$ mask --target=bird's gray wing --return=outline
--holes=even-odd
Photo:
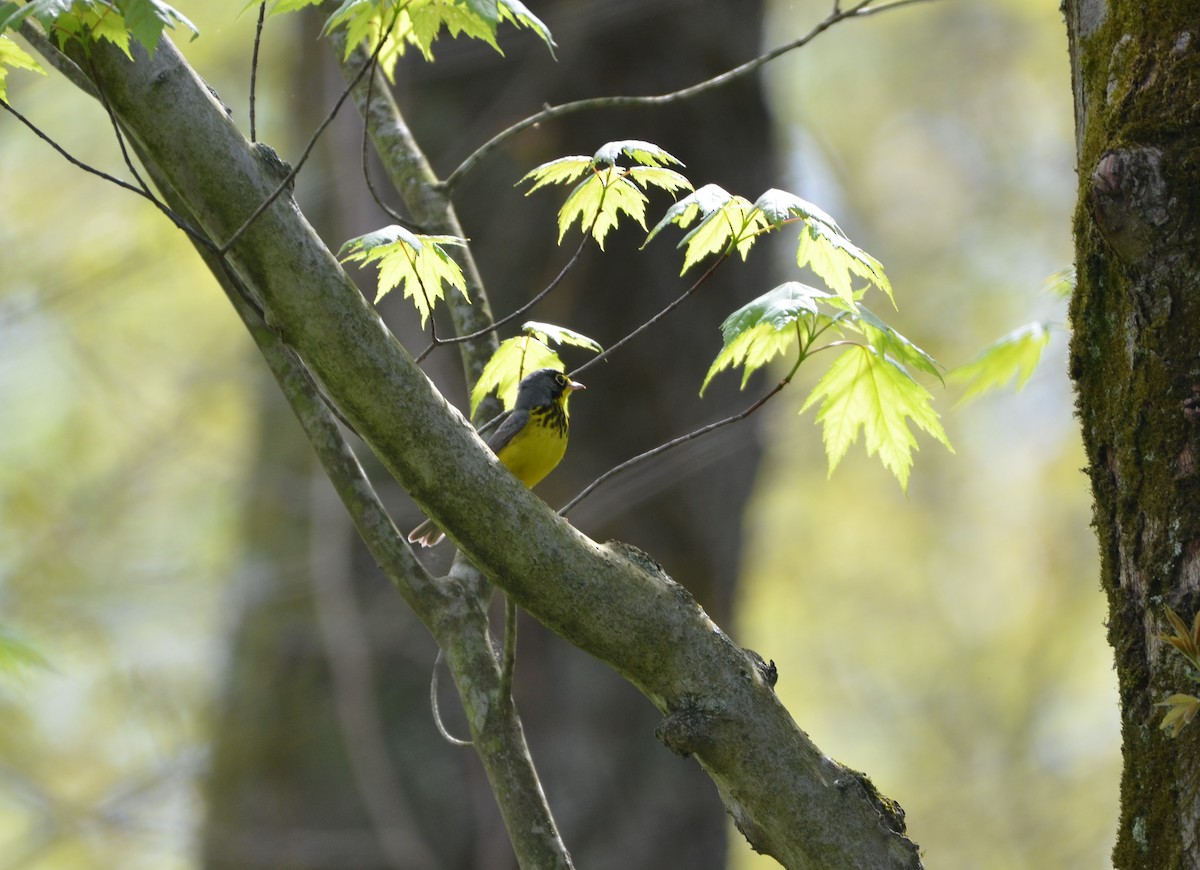
[[[529,411],[525,409],[516,409],[503,421],[495,432],[488,440],[488,445],[497,455],[527,423],[529,418]]]

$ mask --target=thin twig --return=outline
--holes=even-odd
[[[501,668],[499,690],[499,699],[502,704],[511,704],[513,679],[515,666],[517,635],[517,606],[510,596],[504,594],[504,642],[501,663]]]
[[[361,162],[362,172],[368,191],[377,205],[393,220],[408,229],[416,231],[422,230],[412,222],[406,219],[395,210],[385,203],[375,187],[369,171],[369,153],[368,149],[369,133],[369,125],[365,116],[361,144]],[[369,108],[373,98],[375,76],[378,66],[378,53],[371,60],[371,68],[367,80],[367,88],[365,104]]]
[[[370,57],[348,83],[331,109],[313,133],[299,158],[272,193],[259,205],[243,223],[218,249],[219,253],[226,254],[248,229],[278,198],[284,191],[290,188],[299,172],[306,162],[323,132],[332,122],[352,90],[371,67],[372,62],[378,55],[404,7],[400,5],[387,28],[381,31],[380,37]]]
[[[443,659],[443,650],[439,647],[432,672],[430,692],[430,700],[432,713],[435,724],[442,737],[452,745],[468,747],[473,745],[473,741],[460,739],[450,734],[446,728],[441,717],[438,696],[439,683],[438,668]]]
[[[598,477],[558,511],[559,515],[564,515],[606,481],[632,467],[681,445],[728,425],[746,418],[755,412],[789,383],[795,371],[794,370],[781,380],[767,393],[751,405],[739,413],[707,425],[656,447],[621,463]]]
[[[813,342],[828,326],[812,334],[806,343],[800,333],[800,321],[796,321],[798,352],[796,361],[784,377],[768,392],[741,412],[702,427],[636,456],[612,468],[593,481],[557,512],[562,516],[589,495],[604,482],[634,466],[690,441],[694,440],[733,423],[739,422],[757,411],[791,382],[802,363],[814,353],[845,344],[857,344],[857,342],[839,340],[815,349],[810,349]]]
[[[95,85],[99,100],[109,119],[125,165],[137,182],[144,195],[149,199],[157,203],[157,199],[135,167],[126,146],[124,135],[121,130],[117,116],[102,86],[93,61],[89,54],[88,61],[91,71],[91,78]],[[163,204],[161,208],[167,208]]]
[[[71,154],[6,101],[0,98],[0,107],[7,111],[71,164],[80,170],[98,177],[147,200],[163,213],[173,224],[197,242],[215,251],[216,247],[204,234],[192,227],[150,193],[128,182],[83,162]]]
[[[434,338],[431,342],[415,359],[418,364],[425,359],[432,350],[439,346],[473,340],[497,329],[527,312],[541,301],[560,284],[567,274],[578,262],[586,246],[589,235],[585,233],[573,255],[552,281],[525,304],[489,326],[466,335],[442,339]]]
[[[617,342],[570,373],[572,379],[580,373],[602,361],[618,349],[657,323],[685,301],[701,286],[706,282],[721,264],[727,260],[732,250],[732,246],[711,264],[703,274],[677,298],[645,322]]]
[[[926,0],[897,0],[874,8],[870,7],[872,0],[862,0],[844,11],[836,4],[833,11],[804,35],[727,71],[693,85],[665,94],[649,96],[613,96],[583,99],[549,107],[518,122],[494,136],[466,158],[445,180],[442,185],[447,191],[452,190],[480,162],[504,142],[526,129],[556,118],[591,109],[656,106],[689,98],[730,83],[746,76],[779,57],[803,46],[834,25],[849,18],[861,17]]]
[[[250,139],[252,143],[257,141],[256,134],[256,86],[258,63],[262,32],[264,26],[266,1],[262,0],[259,7],[253,46],[250,76],[249,105],[249,119]]]

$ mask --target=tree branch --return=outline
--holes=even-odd
[[[585,111],[611,108],[654,107],[688,99],[739,80],[781,56],[802,47],[839,22],[929,0],[898,0],[872,7],[872,0],[861,0],[849,8],[843,10],[837,2],[829,14],[804,35],[723,73],[687,87],[660,95],[599,97],[583,99],[548,107],[520,121],[497,134],[469,155],[442,183],[445,190],[451,191],[483,160],[509,139],[527,129],[557,118]]]
[[[390,471],[435,522],[447,529],[466,557],[545,625],[621,672],[663,712],[662,738],[674,751],[693,754],[711,777],[736,822],[755,848],[794,868],[920,867],[918,848],[904,836],[902,818],[861,776],[829,759],[801,732],[762,678],[752,659],[715,626],[689,595],[640,552],[618,544],[600,546],[569,526],[501,466],[460,414],[449,406],[383,324],[292,204],[276,201],[229,250],[229,261],[262,305],[273,336],[293,347]],[[102,43],[91,48],[107,95],[125,128],[195,214],[196,222],[215,238],[226,237],[275,186],[268,169],[166,39],[151,58],[135,46],[133,64],[117,49]],[[501,676],[484,630],[464,634],[478,651],[487,646],[483,707],[467,711],[476,743],[519,739],[494,699]],[[358,504],[366,481],[338,470],[330,475],[370,542],[384,520]],[[431,628],[440,641],[451,623],[487,622],[483,612],[463,614],[444,608]],[[398,559],[414,559],[391,527],[382,538]],[[456,670],[465,670],[469,651],[451,645],[446,651]],[[314,392],[309,411],[318,411],[340,439],[333,420]],[[452,571],[447,583],[471,582]]]

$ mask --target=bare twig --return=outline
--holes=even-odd
[[[501,704],[513,704],[512,688],[516,654],[517,632],[517,606],[510,596],[504,594],[504,642],[501,662],[500,685],[498,694]]]
[[[583,99],[549,107],[520,121],[497,134],[467,157],[443,182],[444,189],[453,190],[474,167],[508,139],[529,128],[553,119],[576,113],[595,109],[657,106],[690,98],[741,79],[781,56],[804,46],[832,26],[850,18],[863,17],[928,0],[897,0],[872,7],[872,0],[861,0],[850,7],[843,10],[837,2],[829,14],[804,35],[725,72],[690,86],[666,94],[647,96],[613,96]]]
[[[264,0],[259,5],[251,62],[249,101],[249,114],[250,142],[256,142],[256,87],[259,53],[262,33],[264,25],[266,1]]]
[[[711,264],[703,274],[678,297],[648,320],[611,346],[571,372],[572,377],[597,364],[646,330],[652,327],[685,301],[701,286],[707,281],[721,264],[727,260],[733,249],[731,247]]]
[[[161,202],[146,189],[139,187],[90,165],[76,158],[5,100],[0,99],[0,107],[7,111],[71,164],[80,170],[98,177],[147,200],[163,213],[172,223],[199,244],[215,249],[213,243],[200,231],[192,227],[178,215]]]
[[[370,57],[359,69],[343,90],[326,116],[314,131],[299,158],[273,191],[250,215],[242,224],[218,249],[219,253],[226,254],[249,228],[278,198],[284,191],[290,188],[299,172],[310,156],[318,140],[325,130],[332,122],[354,87],[371,68],[372,64],[382,48],[404,6],[399,6],[396,11],[388,27],[382,30],[378,41]]]
[[[495,330],[529,311],[557,287],[579,260],[587,244],[588,234],[584,233],[579,245],[570,259],[550,283],[522,306],[488,326],[469,334],[442,339],[437,339],[435,335],[432,341],[416,358],[417,363],[423,361],[433,349],[441,345],[470,341]]]
[[[810,349],[812,344],[823,329],[810,336],[806,342],[800,334],[800,326],[797,320],[798,356],[792,368],[771,390],[741,412],[702,427],[636,456],[619,464],[598,477],[558,511],[559,515],[564,515],[606,481],[636,465],[662,454],[674,448],[744,419],[756,412],[791,382],[802,363],[814,353],[835,347],[858,342],[842,340],[834,341],[815,349]]]
[[[438,669],[443,660],[443,650],[439,647],[432,672],[430,690],[430,702],[432,714],[437,729],[445,741],[455,746],[468,747],[475,745],[472,740],[463,740],[452,735],[445,726],[440,714],[440,704],[438,699],[439,689],[439,682]]]
[[[790,373],[767,393],[743,411],[700,428],[631,458],[608,470],[593,481],[558,511],[559,515],[564,515],[609,479],[643,462],[653,458],[683,444],[703,436],[711,432],[746,418],[759,409],[790,382],[795,370]]]

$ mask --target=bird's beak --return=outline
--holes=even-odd
[[[568,384],[568,389],[571,391],[586,390],[586,386],[584,384],[571,380]]]

